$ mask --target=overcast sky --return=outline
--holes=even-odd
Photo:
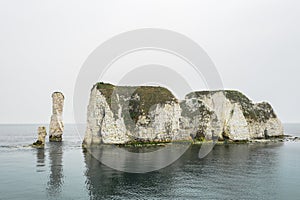
[[[34,0],[0,0],[0,51],[1,55],[0,64],[0,89],[1,93],[0,104],[0,123],[49,123],[51,113],[51,92],[56,91],[62,91],[66,96],[64,119],[67,124],[73,122],[73,91],[77,75],[82,65],[90,53],[103,42],[115,35],[127,31],[140,28],[160,28],[174,30],[187,36],[202,46],[215,64],[222,78],[225,88],[238,89],[255,101],[267,101],[271,103],[280,118],[284,122],[300,122],[299,88],[300,82],[300,0],[237,0],[233,1],[225,0],[128,0],[86,1],[71,0],[67,1],[55,0],[48,1]]]

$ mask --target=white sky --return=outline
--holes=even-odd
[[[202,46],[214,62],[222,78],[225,88],[238,89],[255,101],[266,101],[271,102],[282,122],[300,122],[300,107],[299,103],[300,93],[299,87],[300,61],[300,1],[294,0],[222,0],[111,0],[103,1],[53,0],[49,1],[33,0],[0,0],[0,89],[1,93],[0,104],[0,123],[49,123],[51,113],[51,93],[58,90],[63,92],[66,98],[64,118],[66,123],[73,123],[73,104],[72,100],[75,81],[81,66],[90,53],[103,42],[113,36],[126,31],[141,28],[161,28],[173,30],[188,36]]]

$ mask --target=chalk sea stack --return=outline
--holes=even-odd
[[[132,87],[134,86],[115,86],[111,84],[101,82],[94,85],[91,91],[87,115],[87,127],[83,145],[87,146],[95,144],[128,144],[137,142],[141,143],[158,142],[165,142],[195,140],[212,140],[215,136],[219,140],[244,141],[248,141],[252,139],[261,139],[273,137],[278,137],[283,135],[283,128],[281,123],[270,104],[265,102],[255,104],[248,98],[240,92],[231,90],[209,91],[198,91],[187,94],[184,100],[179,100],[167,89],[162,87],[148,86]]]
[[[54,92],[52,95],[52,114],[50,124],[49,137],[49,141],[62,141],[62,135],[64,130],[64,126],[62,118],[64,101],[64,95],[60,92]]]
[[[33,143],[33,147],[44,147],[45,142],[45,138],[47,134],[46,129],[47,128],[43,126],[39,126],[41,127],[38,127],[38,137],[37,141]]]

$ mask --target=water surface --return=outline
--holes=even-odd
[[[171,165],[161,170],[143,174],[134,174],[117,171],[102,164],[91,155],[82,150],[80,138],[77,134],[73,125],[66,125],[63,143],[47,143],[45,149],[35,149],[22,146],[32,143],[36,138],[36,130],[39,125],[0,125],[0,199],[284,199],[299,199],[300,193],[300,143],[294,142],[263,144],[217,145],[209,155],[203,159],[198,158],[199,145],[192,145],[181,158]],[[300,124],[285,124],[286,133],[300,136]]]

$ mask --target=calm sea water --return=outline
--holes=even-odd
[[[45,149],[35,149],[22,146],[32,143],[36,138],[36,130],[39,125],[0,125],[0,199],[107,199],[300,199],[300,142],[293,142],[266,144],[217,145],[209,155],[203,159],[198,158],[199,145],[192,145],[181,158],[171,165],[161,170],[144,174],[131,174],[114,170],[102,164],[88,153],[84,153],[81,147],[81,141],[73,125],[65,125],[64,143],[47,143]],[[300,136],[300,124],[285,124],[286,134]]]

